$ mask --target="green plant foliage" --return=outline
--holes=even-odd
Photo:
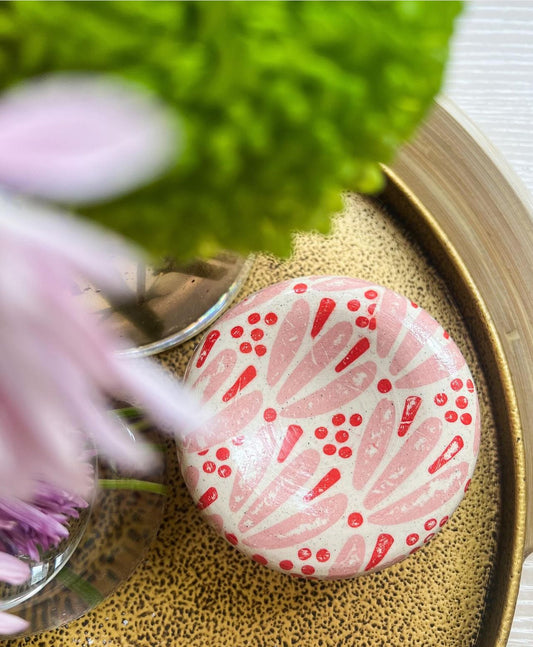
[[[114,73],[142,84],[164,99],[180,117],[185,136],[185,148],[172,171],[157,182],[115,202],[83,210],[84,214],[120,231],[159,254],[172,253],[180,257],[211,254],[221,247],[245,252],[264,248],[283,255],[289,251],[291,230],[304,229],[328,230],[330,214],[339,208],[341,190],[375,191],[382,181],[378,163],[390,161],[396,148],[412,134],[439,89],[454,19],[460,10],[461,2],[17,2],[0,4],[0,73],[5,87],[22,78],[53,71],[86,70]]]

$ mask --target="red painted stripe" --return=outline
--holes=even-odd
[[[433,474],[437,471],[453,458],[464,446],[464,442],[462,436],[455,436],[446,448],[442,453],[428,469],[429,473]]]
[[[255,378],[257,374],[257,372],[254,366],[251,365],[246,368],[224,395],[222,399],[225,403],[229,401]]]
[[[198,509],[202,510],[206,508],[214,502],[218,497],[218,493],[215,487],[211,487],[202,494],[199,500],[197,505]]]
[[[374,568],[381,562],[388,552],[394,543],[394,539],[391,535],[386,533],[381,533],[378,537],[373,553],[370,560],[365,568],[365,571],[368,571]]]
[[[203,346],[196,364],[196,368],[201,368],[214,345],[220,336],[220,332],[217,330],[212,330],[207,336],[204,342]]]
[[[369,349],[370,345],[368,338],[362,338],[357,342],[343,359],[339,362],[335,368],[335,372],[340,372],[352,363],[362,355]]]
[[[292,450],[294,446],[303,433],[303,429],[298,425],[293,424],[289,426],[278,455],[277,461],[281,463],[285,461],[285,460]]]
[[[314,321],[311,333],[312,338],[316,337],[322,329],[335,307],[336,303],[333,299],[329,298],[323,298],[320,302]]]
[[[398,435],[401,437],[405,435],[409,429],[421,405],[422,399],[418,396],[409,396],[406,400],[404,406],[401,422],[398,429]]]
[[[325,475],[315,487],[304,496],[304,501],[310,501],[322,494],[336,483],[340,479],[341,475],[337,468],[333,468]]]

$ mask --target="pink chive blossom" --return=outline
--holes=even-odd
[[[116,397],[144,409],[160,427],[175,435],[197,415],[197,404],[188,392],[153,361],[120,359],[118,353],[122,346],[118,339],[73,297],[73,286],[81,276],[112,296],[121,296],[124,289],[113,260],[143,261],[142,255],[117,237],[60,212],[6,193],[0,195],[0,580],[19,585],[29,577],[29,567],[14,554],[38,558],[39,552],[57,544],[68,533],[64,525],[85,505],[89,490],[86,467],[81,457],[89,437],[101,454],[125,467],[145,471],[157,460],[141,439],[133,439],[123,422],[109,411],[109,398]],[[0,98],[0,187],[55,201],[87,203],[114,196],[153,178],[171,162],[176,152],[177,130],[160,104],[131,86],[95,76],[65,74],[24,84]],[[27,628],[27,621],[0,611],[0,634],[14,634]]]

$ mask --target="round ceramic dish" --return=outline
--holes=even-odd
[[[298,277],[264,288],[228,311],[209,331],[188,365],[186,381],[204,402],[207,419],[181,445],[181,463],[186,482],[203,514],[228,541],[255,561],[292,575],[325,579],[346,578],[383,569],[417,551],[447,523],[469,485],[479,448],[480,416],[474,382],[464,358],[449,334],[427,312],[405,297],[376,284],[347,276]]]
[[[317,274],[349,275],[375,281],[415,300],[445,326],[462,351],[474,375],[479,394],[482,423],[481,447],[472,483],[456,513],[435,538],[406,561],[361,578],[336,581],[310,581],[271,571],[239,554],[205,524],[180,478],[178,464],[171,464],[169,504],[157,539],[136,573],[94,611],[58,631],[11,643],[12,647],[72,642],[146,647],[162,643],[200,647],[276,647],[294,644],[312,647],[375,647],[381,645],[400,647],[504,647],[512,621],[524,551],[532,545],[533,534],[526,537],[525,441],[520,430],[533,428],[533,326],[533,300],[525,298],[533,284],[533,227],[522,192],[496,161],[492,151],[450,106],[437,106],[415,141],[402,152],[389,174],[389,183],[379,202],[350,195],[345,215],[336,221],[332,238],[298,236],[293,259],[283,263],[269,257],[259,257],[239,298],[289,277]],[[161,358],[169,369],[182,375],[196,345],[191,341]]]

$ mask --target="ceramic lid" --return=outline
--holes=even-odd
[[[201,397],[208,411],[206,419],[189,433],[179,450],[184,478],[200,510],[227,540],[253,559],[278,570],[305,577],[342,578],[382,569],[416,551],[446,524],[469,485],[479,447],[480,417],[475,386],[462,354],[446,332],[429,314],[406,298],[378,285],[347,277],[318,276],[293,279],[265,288],[228,311],[207,334],[189,363],[186,381]]]

